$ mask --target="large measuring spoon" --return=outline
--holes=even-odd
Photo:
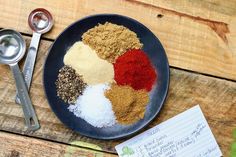
[[[17,32],[13,30],[7,29],[5,29],[0,31],[0,63],[9,65],[12,71],[15,80],[19,98],[22,103],[23,112],[25,117],[26,126],[28,127],[28,130],[36,130],[40,128],[39,123],[37,118],[32,104],[29,96],[25,81],[21,72],[18,65],[18,61],[24,56],[26,47],[25,42],[21,35]]]
[[[51,29],[53,25],[53,21],[52,16],[48,11],[42,8],[38,8],[38,9],[33,10],[30,14],[28,18],[28,23],[30,27],[33,31],[33,34],[29,49],[28,48],[28,53],[25,61],[23,69],[23,73],[28,90],[29,90],[31,84],[34,67],[38,49],[40,38],[42,34],[47,33]],[[17,95],[16,97],[16,101],[19,105],[20,103],[20,102],[18,94]]]

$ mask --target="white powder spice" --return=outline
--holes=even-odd
[[[102,127],[106,127],[114,125],[116,123],[116,119],[114,114],[110,100],[105,97],[104,94],[107,89],[110,89],[110,86],[107,84],[98,84],[96,85],[91,85],[86,87],[83,94],[77,100],[75,104],[76,105],[71,105],[68,107],[69,111],[74,113],[74,115],[83,119],[87,122],[95,127],[101,128]]]
[[[74,43],[72,47],[69,49],[64,57],[64,61],[65,65],[69,65],[74,69],[75,69],[78,74],[83,76],[83,81],[90,85],[94,85],[108,82],[111,83],[114,81],[114,69],[112,64],[107,61],[102,59],[98,56],[96,52],[87,45],[86,46],[83,42],[79,41],[79,42]]]

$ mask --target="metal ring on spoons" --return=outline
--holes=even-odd
[[[23,73],[27,87],[28,91],[29,89],[31,84],[34,67],[38,49],[40,39],[41,35],[48,32],[52,28],[53,24],[53,19],[51,13],[46,10],[42,8],[38,8],[38,9],[33,10],[30,14],[28,18],[28,23],[30,27],[33,31],[33,34],[29,49],[28,48],[28,53],[25,61],[23,69]],[[16,103],[21,104],[17,93],[16,99]]]
[[[29,130],[33,131],[39,129],[40,127],[39,123],[37,118],[31,101],[28,92],[25,81],[21,72],[19,68],[18,63],[22,58],[24,56],[26,47],[25,42],[21,34],[13,30],[7,29],[5,29],[0,31],[0,63],[3,64],[8,64],[10,67],[12,71],[15,80],[16,86],[19,96],[19,98],[22,103],[23,113],[24,113],[26,125],[28,129]]]

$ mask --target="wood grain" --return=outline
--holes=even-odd
[[[27,157],[79,157],[110,157],[114,157],[118,155],[116,155],[100,152],[87,149],[79,148],[79,147],[56,143],[38,139],[28,137],[20,136],[8,133],[0,132],[0,156],[3,157],[18,157],[22,156]]]
[[[145,3],[143,4],[150,5],[161,8],[175,11],[183,14],[195,16],[193,17],[199,17],[215,21],[221,21],[227,23],[229,22],[229,18],[236,15],[235,9],[236,5],[235,0],[230,0],[225,3],[224,1],[218,0],[203,0],[199,1],[191,0],[171,1],[173,0],[157,0],[159,1],[151,0],[138,0],[138,2]],[[130,0],[133,1],[137,1],[137,0]]]
[[[102,13],[115,13],[125,15],[136,19],[144,24],[149,28],[159,37],[167,52],[169,61],[172,66],[230,79],[236,80],[236,4],[235,0],[219,1],[221,0],[203,0],[199,1],[189,0],[174,1],[170,0],[115,0],[111,1],[101,0],[76,0],[60,1],[56,0],[46,1],[21,0],[17,1],[11,0],[8,1],[0,0],[0,6],[1,12],[0,16],[1,20],[0,27],[5,28],[13,28],[21,32],[32,34],[27,24],[27,17],[32,9],[39,7],[47,8],[52,14],[55,19],[55,25],[52,31],[44,37],[55,39],[62,30],[75,21],[87,15]]]
[[[231,81],[224,80],[183,71],[171,68],[170,87],[166,102],[161,112],[150,125],[146,129],[158,124],[184,111],[199,103],[216,138],[225,157],[229,155],[230,146],[233,140],[232,132],[235,127],[236,129],[236,83]],[[29,136],[47,139],[73,145],[77,145],[97,150],[101,150],[115,153],[114,146],[123,141],[126,140],[108,141],[97,140],[85,137],[78,134],[65,127],[55,116],[48,104],[44,94],[42,82],[43,63],[51,42],[43,40],[40,45],[39,51],[36,64],[35,71],[33,78],[32,87],[30,93],[35,109],[41,125],[41,129],[35,132],[30,132],[26,131],[21,107],[14,102],[15,94],[15,85],[12,76],[8,67],[3,65],[0,66],[0,130],[2,130],[22,134],[26,134]],[[26,37],[28,46],[30,38]]]

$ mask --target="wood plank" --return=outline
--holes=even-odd
[[[160,114],[148,127],[149,128],[164,121],[199,103],[219,144],[225,156],[229,155],[230,146],[233,140],[232,132],[235,127],[236,129],[236,82],[228,81],[224,80],[178,70],[171,68],[170,87],[167,100]],[[74,144],[93,149],[106,151],[115,153],[114,146],[125,140],[107,141],[91,139],[78,134],[65,127],[55,116],[48,104],[44,94],[42,82],[42,65],[45,59],[46,54],[51,42],[43,40],[41,43],[36,64],[35,72],[33,78],[31,93],[30,92],[32,100],[41,124],[41,129],[35,132],[27,132],[25,128],[22,110],[20,106],[15,104],[14,100],[15,96],[15,89],[14,82],[8,67],[3,65],[0,66],[0,114],[0,130],[5,130],[11,132],[22,134],[26,134],[33,137],[38,137],[55,141],[57,141],[74,145]],[[29,39],[31,38],[26,37],[27,43],[29,46]]]
[[[227,23],[228,23],[231,17],[236,15],[235,9],[236,5],[236,1],[235,0],[231,0],[226,2],[219,0],[201,0],[203,1],[187,0],[176,1],[166,0],[160,0],[156,1],[152,0],[129,0],[131,1],[135,1],[141,3],[143,3],[143,5],[147,5],[155,7],[159,7],[161,9],[166,10],[172,10],[177,12],[178,13],[184,14],[191,15],[195,17],[199,17],[211,20],[212,21],[221,21]]]
[[[8,1],[0,0],[0,8],[2,12],[0,16],[1,20],[0,27],[5,28],[9,27],[25,33],[31,33],[31,31],[27,25],[27,17],[31,10],[40,6],[49,10],[55,19],[55,25],[53,30],[45,36],[54,40],[63,29],[73,22],[85,16],[100,13],[115,13],[129,16],[136,19],[144,24],[154,32],[154,34],[158,36],[166,49],[170,64],[172,66],[226,78],[236,80],[236,13],[235,0],[222,1],[218,0],[206,0],[198,2],[191,0],[174,1],[166,0],[155,1],[151,0],[115,0],[111,1],[99,0],[71,0],[62,2],[57,0],[45,1],[22,0],[18,1],[10,0]]]
[[[0,156],[5,157],[18,157],[22,156],[27,157],[74,157],[82,156],[91,157],[113,157],[117,156],[117,155],[106,153],[91,150],[77,147],[77,146],[66,145],[64,144],[60,144],[43,140],[17,135],[3,132],[0,132]]]

